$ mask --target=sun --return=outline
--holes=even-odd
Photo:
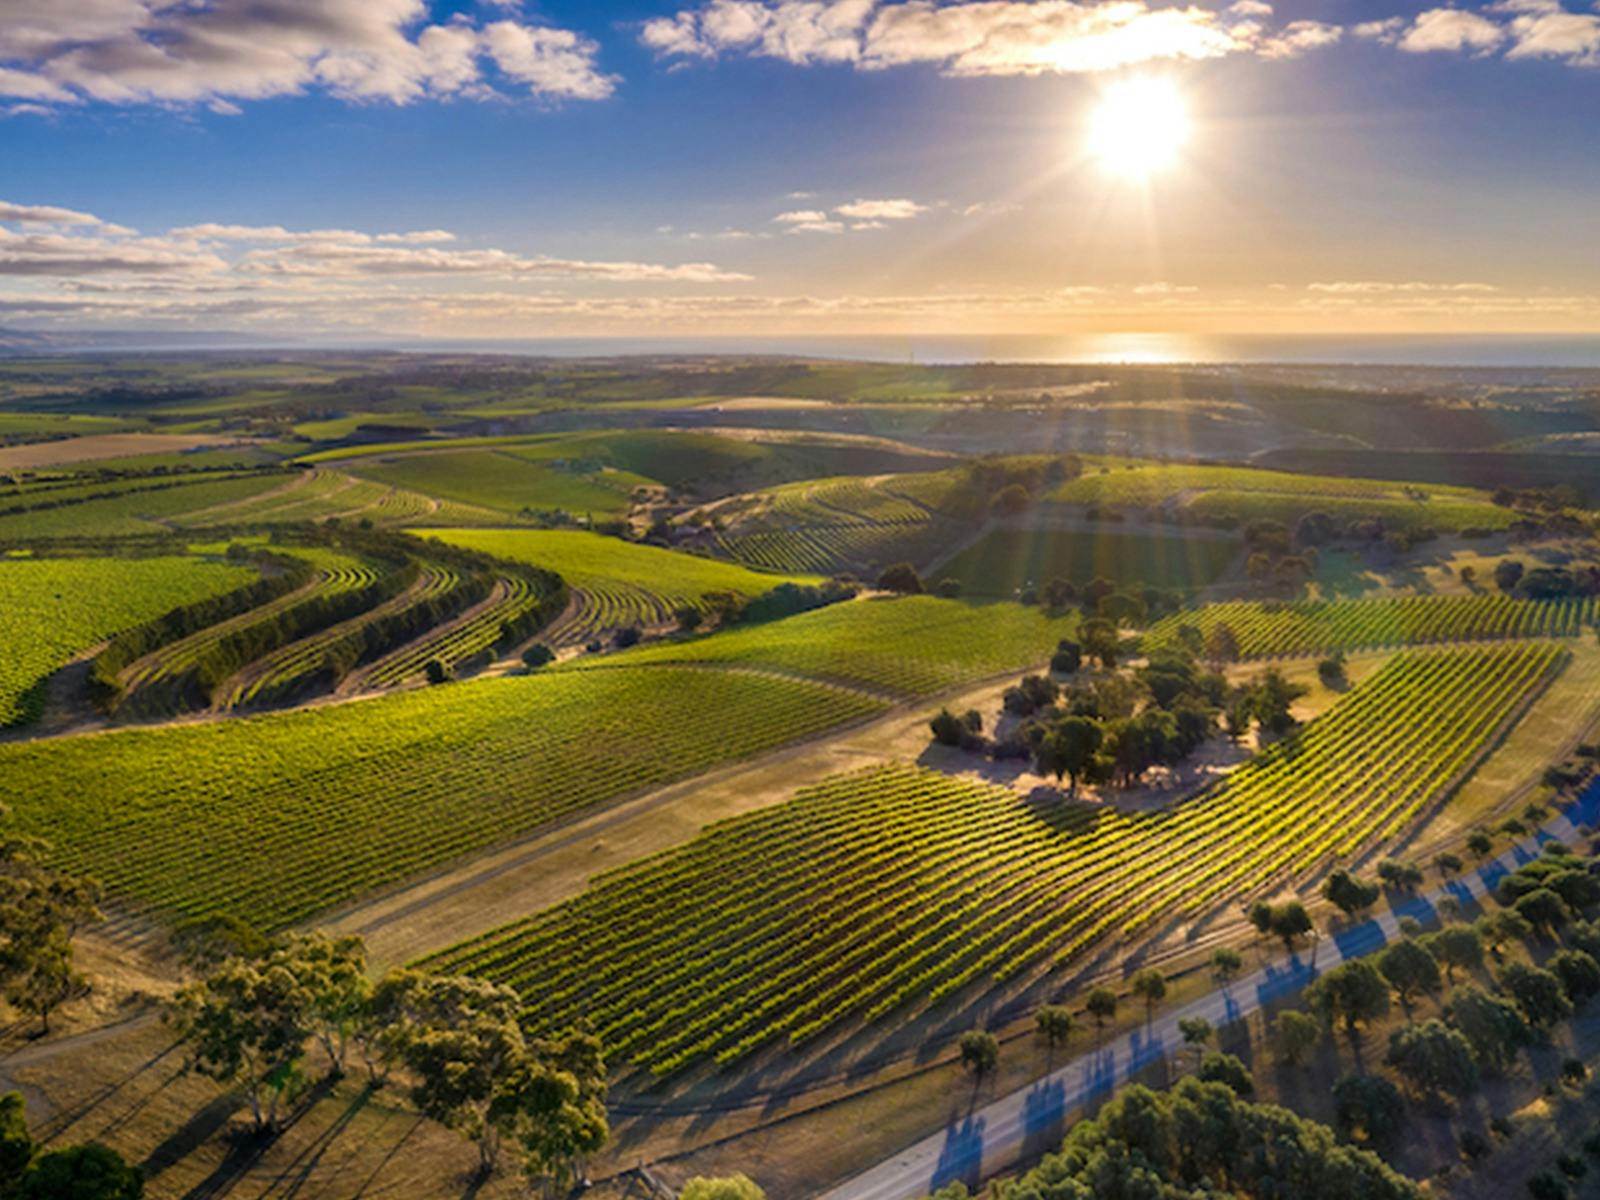
[[[1131,180],[1143,180],[1174,165],[1189,137],[1189,118],[1185,100],[1171,81],[1158,78],[1140,78],[1121,81],[1106,90],[1090,121],[1089,150],[1107,172]]]

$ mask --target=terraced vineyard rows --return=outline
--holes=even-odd
[[[520,988],[536,1027],[589,1019],[614,1052],[660,1074],[710,1059],[725,1065],[782,1040],[797,1044],[903,1008],[1074,963],[1109,936],[1126,939],[1172,918],[1200,916],[1393,837],[1474,764],[1499,726],[1537,691],[1566,656],[1550,643],[1401,654],[1331,712],[1195,798],[1161,812],[1124,814],[1109,806],[1025,799],[1005,789],[908,767],[878,767],[801,790],[789,803],[711,826],[694,841],[599,878],[583,896],[437,956],[428,966],[477,974]]]
[[[136,559],[0,559],[0,625],[4,628],[6,652],[0,659],[0,728],[24,723],[37,717],[41,698],[36,691],[46,678],[79,654],[108,637],[181,606],[220,594],[249,582],[255,575],[250,568],[205,561],[199,557],[163,557]]]
[[[129,692],[190,669],[203,654],[229,635],[272,618],[314,597],[335,596],[367,586],[377,578],[378,572],[373,566],[349,555],[315,548],[293,548],[285,551],[308,562],[317,570],[313,580],[305,586],[228,620],[219,622],[184,639],[161,648],[131,664],[122,674],[121,681]]]
[[[101,499],[85,499],[42,510],[0,516],[0,539],[100,537],[162,533],[189,513],[248,498],[282,486],[285,476],[273,473],[258,473],[217,479],[205,475],[195,482],[181,482],[168,486],[122,487],[117,495]]]
[[[274,929],[457,857],[532,832],[561,817],[883,710],[872,698],[813,682],[699,669],[654,669],[491,679],[399,693],[359,704],[324,706],[220,722],[124,730],[99,736],[0,746],[0,764],[20,828],[50,838],[60,863],[102,879],[117,905],[174,917],[228,913]]]
[[[582,531],[510,530],[443,530],[429,535],[449,543],[515,561],[542,566],[559,573],[572,587],[575,604],[567,617],[546,631],[541,639],[555,646],[579,644],[626,626],[652,627],[671,622],[677,609],[691,605],[704,611],[709,608],[707,597],[720,593],[746,601],[784,582],[815,584],[816,577],[759,573],[722,561],[627,542]]]
[[[1035,608],[1006,604],[978,605],[924,596],[845,602],[773,623],[735,629],[699,639],[660,643],[602,659],[580,659],[558,669],[585,672],[649,663],[722,663],[774,669],[861,685],[901,695],[925,695],[983,677],[1045,662],[1058,642],[1076,629],[1076,613],[1051,618]]]
[[[1152,625],[1143,642],[1150,650],[1174,638],[1182,626],[1193,626],[1207,639],[1220,624],[1234,632],[1242,658],[1307,655],[1319,652],[1454,641],[1536,637],[1575,637],[1600,620],[1600,598],[1541,601],[1520,600],[1497,593],[1471,596],[1400,596],[1347,601],[1279,604],[1240,601],[1215,604],[1171,614]]]
[[[960,526],[940,513],[935,505],[948,497],[960,481],[956,471],[870,479],[850,477],[809,481],[780,487],[749,501],[764,506],[742,514],[738,505],[718,511],[734,514],[727,532],[716,537],[717,548],[732,559],[763,570],[831,574],[849,570],[866,570],[898,560],[922,560],[955,535]]]
[[[365,686],[392,687],[422,675],[428,662],[436,660],[449,669],[491,649],[500,638],[503,625],[521,616],[537,604],[539,597],[526,579],[513,576],[497,580],[488,598],[464,614],[462,618],[437,629],[374,664],[360,679]]]
[[[430,517],[438,506],[425,495],[332,471],[318,470],[305,473],[289,485],[264,495],[187,514],[174,522],[181,527],[194,528],[223,525],[257,525],[323,521],[334,517],[343,520],[367,519],[380,526]]]

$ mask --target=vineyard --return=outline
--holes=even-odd
[[[1247,468],[1186,465],[1143,465],[1085,474],[1058,487],[1049,498],[1055,502],[1113,508],[1175,506],[1216,521],[1276,520],[1290,525],[1306,512],[1320,511],[1346,521],[1378,516],[1393,526],[1427,526],[1452,531],[1467,528],[1504,529],[1518,518],[1514,511],[1491,504],[1486,493],[1467,488],[1431,485],[1424,487],[1400,482],[1294,474]]]
[[[771,623],[736,629],[693,640],[659,643],[615,656],[578,660],[560,669],[580,672],[603,671],[620,665],[710,663],[768,669],[854,684],[901,696],[925,695],[978,679],[1044,662],[1058,643],[1077,627],[1076,613],[1053,618],[1036,609],[1009,604],[979,605],[924,596],[849,601]]]
[[[807,481],[779,488],[718,508],[717,514],[727,527],[714,538],[717,550],[730,558],[761,570],[834,574],[850,571],[870,572],[894,561],[925,559],[957,534],[963,526],[938,508],[956,490],[961,476],[956,471],[866,479],[852,477]]]
[[[362,478],[500,514],[500,519],[527,511],[562,511],[579,516],[616,517],[627,512],[632,487],[647,482],[627,473],[608,470],[570,470],[494,448],[455,451],[393,455],[361,460],[350,465]]]
[[[1396,836],[1474,765],[1495,733],[1547,681],[1566,656],[1549,642],[1403,654],[1322,717],[1194,798],[1161,812],[1124,814],[1109,805],[1026,799],[1009,790],[908,767],[879,767],[807,787],[783,805],[710,826],[694,841],[600,878],[580,897],[456,948],[427,965],[477,974],[520,988],[536,1027],[589,1020],[616,1054],[661,1075],[707,1060],[728,1064],[776,1043],[802,1044],[855,1023],[1071,965],[1109,938],[1127,939],[1173,919],[1191,919],[1307,876],[1322,863],[1352,859]]]
[[[68,487],[31,489],[11,495],[0,507],[0,539],[107,537],[165,532],[185,515],[255,497],[282,487],[288,477],[280,473],[259,472],[234,477],[203,475],[193,481],[180,478],[72,485]]]
[[[255,577],[251,569],[205,561],[199,557],[165,557],[138,559],[0,559],[0,611],[4,612],[7,651],[0,663],[0,728],[34,720],[39,712],[38,688],[48,676],[96,643],[173,608],[220,594]]]
[[[496,678],[400,693],[363,703],[315,707],[228,721],[123,730],[103,735],[0,746],[0,765],[19,827],[50,839],[62,864],[100,878],[118,905],[171,917],[228,913],[274,929],[461,856],[530,833],[562,817],[881,711],[881,701],[811,681],[699,669],[651,669]]]
[[[447,542],[501,558],[542,566],[562,576],[572,589],[573,603],[567,614],[546,632],[542,639],[555,646],[579,644],[627,626],[657,627],[674,621],[677,609],[691,606],[705,613],[709,607],[706,597],[719,594],[746,601],[784,582],[817,583],[814,577],[762,574],[734,564],[633,543],[581,531],[440,530],[429,535]]]
[[[1593,598],[1540,601],[1516,599],[1499,593],[1467,596],[1396,596],[1358,600],[1281,603],[1240,601],[1214,604],[1169,615],[1154,624],[1145,636],[1144,645],[1150,651],[1175,638],[1184,626],[1195,628],[1205,640],[1221,625],[1232,631],[1242,658],[1310,655],[1321,652],[1441,642],[1540,637],[1575,637],[1600,620],[1600,600]]]

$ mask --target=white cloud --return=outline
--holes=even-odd
[[[1165,281],[1156,281],[1139,285],[1132,289],[1135,295],[1146,296],[1162,296],[1192,294],[1199,292],[1199,287],[1192,285],[1178,285]]]
[[[595,43],[569,30],[497,20],[481,28],[464,15],[442,23],[430,22],[428,0],[210,0],[206,4],[161,0],[0,0],[0,94],[60,103],[91,99],[109,103],[204,104],[220,114],[237,113],[237,102],[320,90],[348,100],[404,104],[427,98],[494,95],[484,64],[494,62],[501,82],[520,86],[545,99],[600,99],[614,91],[615,78],[599,71]]]
[[[1519,13],[1509,24],[1514,43],[1506,52],[1506,58],[1554,58],[1579,66],[1600,66],[1600,15],[1568,12],[1556,4],[1525,3],[1506,8]]]
[[[1021,211],[1022,205],[1011,201],[983,201],[969,204],[959,209],[959,214],[963,217],[995,216],[1013,213]]]
[[[1401,16],[1359,23],[1351,27],[1352,35],[1362,39],[1379,41],[1391,44],[1401,36],[1407,27],[1407,20]]]
[[[857,221],[876,222],[908,220],[928,210],[927,206],[908,199],[900,198],[879,200],[861,199],[837,206],[834,210],[839,216]]]
[[[1495,22],[1476,13],[1450,8],[1436,8],[1421,13],[1396,43],[1400,49],[1409,53],[1454,52],[1472,51],[1487,52],[1497,46],[1506,36],[1504,29]]]
[[[26,225],[36,225],[101,226],[107,224],[99,218],[88,213],[61,207],[44,205],[27,205],[4,201],[0,201],[0,222],[20,223]]]
[[[795,225],[802,224],[813,224],[827,221],[828,217],[826,212],[819,210],[794,210],[781,213],[771,219],[774,223]]]
[[[1490,293],[1498,290],[1495,286],[1481,282],[1431,283],[1420,281],[1395,282],[1389,281],[1357,280],[1349,281],[1313,282],[1307,285],[1307,291],[1335,294],[1374,295],[1397,293],[1415,294],[1420,293]]]
[[[1265,57],[1275,59],[1297,58],[1308,51],[1335,44],[1341,40],[1344,30],[1340,26],[1312,20],[1293,21],[1275,34],[1263,38],[1259,44],[1259,52]]]
[[[934,64],[955,75],[1028,75],[1101,71],[1159,60],[1215,58],[1243,47],[1215,13],[1198,7],[1152,8],[1142,0],[1105,0],[1101,3],[1080,3],[1075,0],[972,0],[942,4],[924,0],[713,0],[643,25],[641,42],[662,57],[711,57],[728,52],[770,57],[796,64],[851,63],[868,69],[920,63]]]
[[[1225,10],[1232,15],[1244,17],[1268,17],[1274,14],[1273,5],[1262,0],[1237,0]]]

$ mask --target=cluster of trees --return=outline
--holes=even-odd
[[[932,723],[934,735],[941,743],[989,753],[996,758],[1031,758],[1038,773],[1069,781],[1074,793],[1081,783],[1113,783],[1124,788],[1138,785],[1152,767],[1180,765],[1222,727],[1235,740],[1246,737],[1254,721],[1270,732],[1281,734],[1293,727],[1292,704],[1303,691],[1272,668],[1254,683],[1233,687],[1219,671],[1206,670],[1182,642],[1156,652],[1132,675],[1103,671],[1061,685],[1050,675],[1029,675],[1003,695],[1005,712],[1018,720],[1011,732],[991,742],[981,736],[981,717],[973,712],[959,718],[945,710]],[[1084,625],[1082,644],[1063,640],[1053,658],[1053,670],[1066,675],[1078,670],[1086,652],[1095,651],[1103,663],[1116,663],[1115,630],[1096,630],[1090,621]]]
[[[858,593],[854,585],[838,580],[828,580],[821,584],[812,586],[787,583],[779,585],[739,606],[723,610],[720,615],[723,623],[735,621],[748,624],[770,621],[853,599]]]
[[[1178,1200],[1222,1195],[1255,1198],[1292,1196],[1299,1200],[1421,1200],[1424,1191],[1367,1150],[1340,1143],[1332,1129],[1277,1106],[1251,1103],[1227,1082],[1186,1078],[1164,1093],[1137,1084],[1123,1089],[1093,1117],[1075,1123],[1059,1151],[1017,1179],[996,1184],[991,1193],[995,1200],[1117,1200],[1138,1197],[1167,1197]],[[959,1182],[938,1191],[934,1200],[964,1200],[970,1193]],[[1249,1082],[1241,1064],[1234,1072],[1218,1056],[1217,1070],[1237,1085]]]
[[[1600,595],[1600,566],[1591,565],[1565,566],[1540,566],[1529,571],[1520,560],[1505,557],[1496,564],[1493,573],[1494,585],[1505,593],[1528,599],[1543,600]],[[1473,567],[1462,567],[1462,581],[1471,584]]]
[[[940,502],[940,510],[959,519],[978,520],[990,515],[1005,516],[1021,512],[1047,491],[1081,474],[1083,464],[1074,456],[990,456],[979,458],[966,464],[960,483]]]
[[[30,1133],[24,1098],[18,1091],[0,1095],[0,1194],[10,1200],[142,1200],[144,1178],[115,1152],[97,1143],[65,1147],[42,1153]]]
[[[100,886],[92,880],[59,873],[45,864],[46,844],[3,825],[9,813],[0,806],[0,992],[17,1009],[40,1018],[43,1031],[48,1033],[51,1014],[62,1004],[88,992],[88,982],[73,966],[73,939],[80,930],[99,919]]]
[[[605,1106],[606,1072],[600,1041],[581,1030],[530,1038],[520,1022],[521,1000],[513,990],[475,979],[396,969],[374,983],[368,976],[362,940],[314,933],[262,939],[246,926],[219,920],[180,931],[180,947],[195,976],[170,1002],[166,1018],[187,1049],[190,1069],[242,1091],[259,1133],[270,1134],[305,1081],[308,1051],[319,1046],[332,1074],[344,1074],[352,1053],[360,1057],[373,1088],[399,1077],[417,1111],[476,1143],[482,1173],[493,1171],[506,1145],[517,1149],[525,1175],[548,1196],[563,1195],[584,1178],[584,1163],[609,1137]]]
[[[1339,536],[1333,521],[1322,513],[1309,513],[1302,517],[1292,538],[1289,530],[1280,522],[1264,520],[1250,523],[1243,532],[1248,554],[1246,568],[1249,578],[1274,594],[1286,596],[1297,596],[1315,572],[1318,557],[1316,547]]]

